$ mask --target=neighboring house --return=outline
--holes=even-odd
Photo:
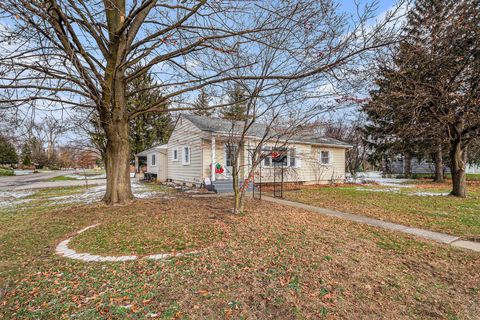
[[[435,174],[435,162],[426,160],[415,157],[411,159],[411,174]],[[403,157],[390,162],[384,166],[384,172],[392,174],[406,174],[406,161]],[[474,164],[467,164],[466,169],[466,173],[473,174],[480,173],[480,165]],[[447,166],[445,166],[444,170],[446,174],[450,172],[450,168]]]
[[[213,183],[220,180],[231,180],[232,158],[227,144],[235,129],[235,125],[229,120],[192,115],[181,115],[178,120],[167,144],[146,150],[136,155],[136,160],[140,157],[147,157],[147,173],[155,175],[159,181],[171,181],[199,185],[207,179]],[[309,183],[343,182],[345,178],[345,152],[350,146],[343,142],[329,138],[303,135],[289,139],[287,142],[279,140],[287,149],[287,156],[284,163],[284,182]],[[255,147],[264,136],[267,128],[264,124],[254,124],[248,131],[244,149],[240,153],[241,176],[245,179],[251,162],[250,149]],[[274,166],[272,162],[271,153],[275,143],[267,141],[262,147],[265,157],[257,169],[256,182],[258,182],[261,174],[262,183],[274,182]],[[224,169],[224,173],[215,173],[215,164],[219,164]]]

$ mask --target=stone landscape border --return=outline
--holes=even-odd
[[[172,258],[177,257],[199,253],[199,251],[193,251],[182,253],[163,253],[155,254],[144,256],[130,255],[120,256],[105,256],[95,255],[87,253],[78,253],[74,250],[68,247],[69,242],[75,237],[75,235],[62,241],[56,246],[55,253],[60,256],[71,259],[78,260],[86,262],[121,262],[137,260],[141,259],[156,260],[164,260]],[[76,232],[76,235],[80,234],[92,228],[99,226],[101,224],[95,224],[84,228]]]

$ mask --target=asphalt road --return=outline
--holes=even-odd
[[[74,171],[53,171],[49,172],[42,172],[28,175],[10,176],[4,176],[0,177],[0,191],[11,191],[55,187],[70,186],[85,185],[85,181],[83,180],[47,181],[50,179],[55,177],[74,173]],[[105,179],[98,179],[94,180],[88,180],[88,185],[96,185],[105,183]]]

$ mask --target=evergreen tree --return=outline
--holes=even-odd
[[[18,161],[18,157],[15,149],[13,145],[6,137],[2,136],[0,136],[0,164],[16,164]]]
[[[153,113],[145,113],[138,116],[130,121],[130,131],[131,159],[133,160],[135,154],[159,144],[163,144],[167,142],[173,129],[173,123],[166,103],[159,107],[157,112]],[[155,86],[155,82],[150,74],[145,74],[134,80],[131,85],[134,86],[136,93],[131,96],[128,101],[128,108],[135,111],[139,108],[146,107],[161,99],[162,95],[159,89],[150,89]],[[144,90],[138,90],[139,88]]]
[[[381,134],[386,138],[389,133],[402,142],[412,144],[419,150],[429,150],[427,146],[435,146],[437,163],[441,160],[441,152],[444,146],[440,141],[445,141],[449,152],[449,163],[452,173],[452,194],[464,198],[466,187],[465,173],[467,148],[477,138],[480,127],[480,104],[478,99],[480,84],[480,57],[478,50],[480,43],[480,1],[476,0],[449,1],[429,0],[419,0],[409,15],[404,39],[395,50],[395,54],[390,64],[380,72],[378,90],[372,93],[372,100],[365,109],[372,123],[378,122]]]
[[[166,103],[157,108],[157,112],[153,113],[152,112],[140,114],[130,120],[129,136],[131,152],[131,160],[133,160],[135,154],[150,148],[158,144],[162,144],[167,142],[173,128],[173,123]],[[159,89],[151,89],[156,86],[154,80],[150,74],[144,74],[134,80],[128,88],[136,94],[129,95],[127,106],[130,111],[137,110],[147,106],[160,99],[162,95]],[[98,114],[90,115],[89,125],[83,128],[90,138],[91,143],[98,149],[105,161],[106,147],[106,138],[99,119]]]
[[[399,45],[395,52],[392,63],[380,66],[375,83],[377,88],[370,92],[371,100],[362,108],[368,118],[368,123],[365,127],[364,132],[367,144],[374,149],[371,159],[375,162],[386,161],[388,170],[388,161],[402,155],[404,156],[406,174],[411,175],[410,164],[412,157],[423,158],[430,158],[437,150],[439,145],[442,152],[441,137],[445,134],[444,127],[433,119],[429,114],[425,113],[423,108],[416,107],[429,101],[422,99],[411,99],[421,93],[415,93],[417,83],[428,83],[430,74],[418,67],[429,61],[428,54],[405,42]],[[427,88],[421,94],[426,97],[432,94]],[[411,111],[416,109],[423,114],[416,114]],[[443,164],[439,173],[443,175]],[[404,81],[405,77],[411,81]]]
[[[229,105],[221,110],[221,117],[228,120],[237,121],[242,121],[248,118],[247,112],[248,96],[243,88],[239,85],[235,85],[235,86],[228,94],[228,101]]]
[[[206,92],[205,89],[201,89],[201,90],[194,104],[195,111],[194,109],[193,114],[202,116],[211,117],[213,114],[213,109],[210,108],[210,98]]]
[[[31,157],[31,151],[28,142],[25,142],[23,146],[22,147],[21,158],[22,156],[22,164],[26,166],[30,166],[32,164]]]

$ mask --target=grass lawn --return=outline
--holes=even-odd
[[[417,181],[412,188],[403,188],[355,185],[308,187],[304,189],[289,191],[284,194],[287,199],[322,207],[377,218],[384,220],[460,236],[480,235],[480,184],[476,183],[468,184],[468,197],[464,199],[448,196],[428,196],[424,194],[447,193],[451,190],[449,183],[439,184],[423,181]],[[414,195],[419,193],[424,195]]]
[[[97,204],[87,206],[69,205],[59,208],[49,198],[82,191],[73,187],[33,194],[30,202],[11,208],[0,208],[0,318],[85,319],[138,319],[149,318],[172,319],[302,319],[306,318],[395,319],[476,319],[480,313],[480,280],[478,269],[480,254],[422,241],[406,236],[327,217],[304,211],[251,200],[244,215],[235,217],[229,213],[230,201],[225,198],[191,198],[171,193],[162,199],[138,200],[128,206],[107,207]],[[199,254],[163,261],[140,260],[122,263],[86,263],[55,256],[54,249],[59,242],[84,227],[95,223],[102,224],[74,238],[70,245],[79,251],[103,254],[154,254],[163,251],[200,250]]]
[[[59,176],[53,177],[47,180],[50,181],[73,181],[71,180],[82,181],[73,177],[70,177],[66,175],[61,175],[63,176]]]

